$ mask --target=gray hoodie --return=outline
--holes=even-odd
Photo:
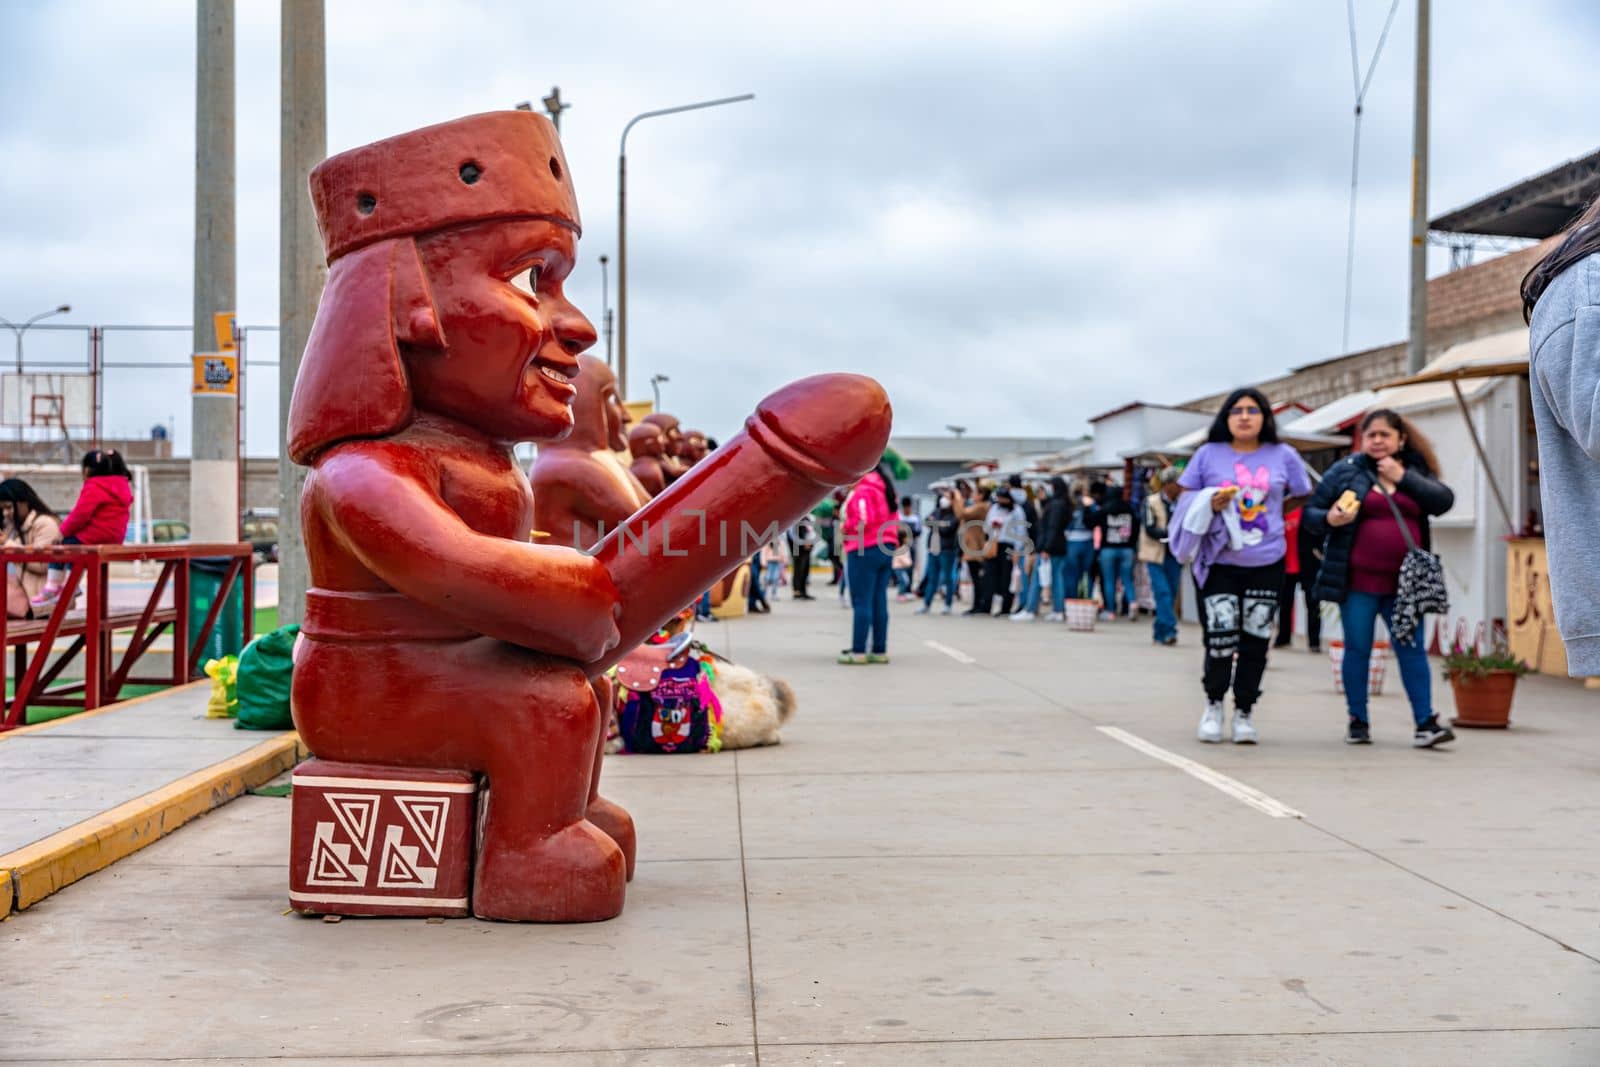
[[[1572,676],[1600,676],[1600,255],[1591,255],[1554,277],[1534,308],[1530,334],[1530,389],[1538,434],[1542,507],[1554,607]]]

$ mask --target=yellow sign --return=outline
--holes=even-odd
[[[193,394],[201,395],[237,396],[237,356],[230,353],[202,353],[193,355]]]
[[[213,317],[218,349],[222,353],[233,353],[237,351],[238,345],[238,331],[236,314],[232,312],[217,312]]]

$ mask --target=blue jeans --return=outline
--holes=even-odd
[[[959,581],[960,551],[930,555],[928,560],[925,581],[924,604],[930,608],[940,587],[944,587],[944,601],[947,608],[953,603]]]
[[[775,594],[781,584],[783,563],[779,561],[774,561],[764,564],[765,571],[764,592],[770,590]]]
[[[1345,650],[1342,668],[1342,678],[1350,717],[1362,722],[1368,722],[1368,673],[1375,635],[1377,618],[1381,614],[1391,631],[1395,597],[1350,592],[1341,606],[1341,620]],[[1410,642],[1402,644],[1391,639],[1402,680],[1416,724],[1421,725],[1433,717],[1431,702],[1431,677],[1427,654],[1422,642],[1423,627],[1419,627]]]
[[[1180,586],[1183,565],[1168,551],[1161,563],[1148,563],[1147,567],[1156,607],[1153,635],[1153,641],[1162,642],[1178,637],[1178,627],[1174,608],[1176,592]]]
[[[1036,553],[1028,557],[1028,570],[1023,583],[1023,590],[1019,610],[1027,612],[1036,612],[1039,606],[1042,592],[1042,561]]]
[[[869,634],[871,639],[870,651],[875,654],[886,653],[888,618],[887,594],[892,570],[892,557],[877,547],[870,547],[864,551],[848,553],[845,560],[846,576],[853,613],[852,653],[867,653]]]
[[[1130,611],[1134,600],[1133,577],[1134,551],[1132,547],[1104,547],[1101,551],[1101,574],[1107,610],[1120,614],[1115,589],[1116,580],[1120,577],[1122,584],[1121,605]]]
[[[1055,613],[1062,614],[1065,609],[1064,601],[1069,597],[1075,599],[1079,598],[1082,580],[1092,566],[1094,550],[1092,541],[1072,541],[1068,540],[1065,555],[1052,556],[1052,608]]]

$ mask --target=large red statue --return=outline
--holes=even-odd
[[[617,453],[628,449],[627,413],[617,392],[614,375],[602,360],[582,354],[573,409],[574,429],[564,440],[540,445],[531,475],[536,529],[548,534],[550,544],[593,549],[603,533],[614,529],[652,497]]]
[[[649,495],[654,496],[663,491],[667,484],[663,466],[665,455],[665,439],[658,425],[647,421],[642,421],[630,430],[628,437],[628,446],[632,458],[631,471]]]
[[[877,383],[854,375],[823,375],[791,385],[763,401],[742,431],[606,538],[593,555],[539,542],[530,486],[511,455],[514,442],[558,440],[572,430],[580,353],[595,342],[594,328],[562,295],[581,227],[560,142],[546,119],[524,112],[499,112],[430,127],[333,157],[314,170],[310,186],[330,265],[327,284],[295,386],[287,424],[289,455],[310,468],[300,506],[311,579],[293,682],[294,717],[304,741],[329,768],[320,788],[343,789],[363,767],[413,768],[387,787],[421,843],[383,852],[387,866],[361,877],[404,879],[426,848],[437,850],[441,823],[406,788],[458,796],[483,778],[470,910],[486,918],[553,921],[605,920],[622,910],[627,864],[619,844],[589,819],[602,716],[589,683],[697,595],[835,486],[855,480],[878,460],[889,433],[890,405]],[[345,807],[329,792],[344,833],[360,838],[374,808]],[[330,880],[354,857],[348,841],[324,852]]]
[[[680,456],[685,465],[692,465],[705,458],[709,451],[708,439],[705,433],[699,430],[685,430]]]
[[[654,425],[661,431],[663,439],[663,448],[660,466],[666,483],[670,484],[683,474],[687,468],[681,459],[684,437],[679,420],[676,416],[659,412],[644,416],[640,423]]]

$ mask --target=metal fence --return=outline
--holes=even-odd
[[[11,360],[0,354],[0,370],[7,374],[38,373],[88,374],[94,380],[92,429],[69,432],[74,439],[67,444],[88,447],[106,439],[143,439],[151,436],[156,425],[167,429],[174,457],[190,454],[190,430],[192,327],[185,325],[84,325],[37,323],[17,340]],[[279,435],[277,325],[248,325],[239,327],[239,455],[277,456]],[[61,440],[61,427],[9,427],[0,432],[0,449],[7,440],[36,443]]]

